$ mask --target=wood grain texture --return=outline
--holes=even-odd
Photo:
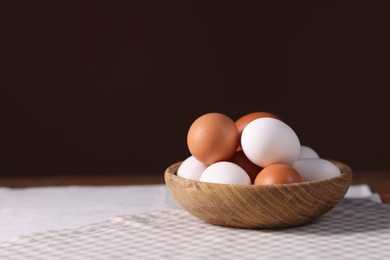
[[[352,177],[352,171],[348,166],[337,161],[333,161],[342,172],[341,176],[325,180],[291,184],[269,185],[232,185],[209,183],[185,179],[175,175],[181,163],[176,163],[167,168],[164,175],[166,184],[171,194],[180,205],[195,216],[209,223],[222,226],[241,228],[276,228],[294,226],[308,223],[318,218],[331,209],[344,197],[351,183]]]

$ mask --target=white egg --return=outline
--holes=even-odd
[[[281,163],[291,165],[298,159],[300,152],[300,142],[295,132],[288,125],[281,121],[273,118],[259,118],[249,123],[244,129],[241,138],[241,144],[243,151],[249,160],[258,166],[265,167],[277,163]]]
[[[311,148],[307,146],[301,145],[300,151],[300,155],[298,159],[298,160],[302,159],[313,158],[320,158],[316,151],[315,151]]]
[[[177,174],[179,176],[183,178],[199,181],[200,177],[203,172],[207,167],[208,166],[204,164],[197,160],[194,156],[190,156],[185,160],[183,162],[178,169]]]
[[[322,180],[330,178],[335,177],[341,174],[340,170],[336,165],[331,162],[327,160],[315,158],[309,158],[305,159],[298,160],[294,163],[293,167],[301,174],[303,181],[309,181]]]
[[[218,162],[210,165],[206,169],[202,174],[199,181],[214,183],[229,184],[240,184],[249,185],[251,184],[251,180],[247,173],[241,167],[234,163],[228,162],[222,161],[224,162]]]

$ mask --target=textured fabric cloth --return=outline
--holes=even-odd
[[[25,259],[73,259],[77,260],[100,259],[280,259],[390,259],[390,204],[382,204],[363,199],[344,199],[340,204],[316,221],[310,224],[286,229],[258,230],[237,229],[210,225],[194,217],[182,209],[172,209],[143,214],[114,217],[106,221],[71,230],[60,230],[37,233],[21,237],[9,242],[0,243],[0,259],[14,260]]]
[[[116,186],[98,187],[78,186],[56,187],[42,187],[15,189],[5,188],[0,188],[0,241],[4,241],[12,239],[18,236],[36,232],[41,232],[51,229],[77,228],[84,225],[103,221],[118,215],[127,215],[150,212],[160,210],[177,207],[177,205],[170,195],[165,185],[135,185],[133,186]]]

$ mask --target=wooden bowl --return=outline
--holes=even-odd
[[[165,172],[165,182],[174,199],[185,209],[195,216],[209,223],[222,226],[241,228],[276,228],[294,226],[311,222],[330,210],[344,197],[351,183],[352,177],[352,170],[346,165],[336,161],[332,161],[341,171],[341,175],[330,179],[315,181],[290,184],[264,185],[237,185],[208,183],[181,178],[176,174],[181,162],[176,163],[167,168]]]

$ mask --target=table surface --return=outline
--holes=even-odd
[[[310,225],[283,231],[283,237],[279,232],[255,232],[204,226],[204,222],[197,222],[177,205],[164,184],[164,176],[163,172],[152,174],[73,175],[10,177],[0,176],[0,227],[0,259],[25,259],[27,255],[31,258],[48,259],[58,258],[59,254],[66,258],[78,259],[114,258],[119,259],[139,258],[143,252],[149,258],[161,259],[165,252],[157,248],[170,248],[178,250],[170,252],[170,256],[183,258],[181,254],[189,252],[193,255],[216,251],[218,255],[244,259],[259,250],[267,258],[290,259],[295,258],[344,258],[348,256],[355,259],[389,259],[390,254],[386,247],[390,241],[389,230],[389,204],[375,203],[380,201],[390,203],[390,172],[353,172],[353,185],[348,192],[357,188],[371,195],[365,197],[351,196],[347,197],[333,210],[319,220],[316,225]],[[258,241],[269,241],[262,248],[258,249]],[[191,238],[195,243],[187,243],[188,233],[192,231]],[[210,241],[218,241],[220,247],[216,248]],[[233,253],[241,252],[240,258]],[[370,189],[377,194],[370,194]],[[85,254],[93,254],[87,258]],[[325,244],[328,250],[323,250]],[[288,256],[282,252],[289,252]]]
[[[65,175],[57,176],[45,176],[23,177],[0,177],[0,187],[8,187],[15,188],[30,187],[53,186],[66,186],[70,185],[93,186],[131,185],[154,184],[164,184],[164,178],[163,174],[116,174],[114,175],[87,175],[69,176]],[[390,172],[382,171],[376,171],[374,172],[354,172],[352,184],[356,185],[359,184],[366,184],[371,187],[372,191],[379,194],[383,202],[390,203]]]

